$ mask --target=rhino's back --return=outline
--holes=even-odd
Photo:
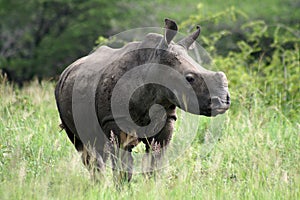
[[[119,67],[116,63],[126,54],[131,51],[136,49],[140,43],[138,42],[133,42],[119,49],[113,49],[106,46],[102,46],[87,56],[81,58],[76,61],[66,68],[61,75],[55,89],[55,95],[56,101],[62,122],[72,133],[78,136],[75,126],[73,114],[72,105],[74,98],[74,92],[77,92],[89,95],[88,93],[90,92],[90,96],[96,95],[91,93],[97,93],[101,92],[103,94],[100,95],[102,99],[98,99],[99,101],[98,105],[101,104],[101,108],[104,108],[101,112],[102,115],[109,115],[110,110],[109,105],[108,99],[111,94],[108,89],[112,87],[111,78],[115,78],[115,74]],[[91,89],[91,85],[97,85],[96,90]],[[108,82],[104,85],[103,84],[104,82]],[[113,80],[114,82],[118,80]]]

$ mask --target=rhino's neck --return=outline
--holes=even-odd
[[[161,105],[165,109],[167,117],[168,119],[170,117],[176,119],[175,109],[176,107],[168,98],[167,94],[168,92],[166,88],[160,85],[154,84],[147,84],[137,89],[132,96],[129,106],[131,116],[135,123],[141,126],[145,126],[149,124],[151,119],[150,120],[149,112],[150,108],[154,105],[157,104]]]
[[[155,52],[151,49],[143,49],[129,52],[123,55],[121,58],[107,66],[105,72],[99,82],[98,95],[96,105],[101,112],[98,113],[99,122],[103,125],[108,122],[115,120],[115,117],[126,120],[127,116],[112,116],[111,105],[111,101],[112,93],[118,81],[126,75],[130,74],[129,79],[128,81],[132,80],[136,80],[137,76],[142,81],[147,78],[148,73],[156,73],[148,67],[140,68],[141,71],[137,71],[132,74],[131,73],[134,68],[141,66],[147,66],[146,63],[159,63],[159,61],[154,59]],[[154,104],[159,104],[163,106],[167,112],[168,117],[176,119],[174,103],[169,99],[172,99],[172,94],[168,89],[156,84],[146,84],[136,89],[131,97],[129,104],[129,111],[132,119],[137,125],[144,126],[150,123],[149,110]],[[127,88],[124,88],[125,93]]]

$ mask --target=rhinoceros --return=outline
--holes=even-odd
[[[163,150],[170,143],[176,119],[176,107],[197,115],[214,116],[225,113],[230,107],[230,98],[228,90],[228,82],[226,76],[223,72],[214,72],[202,69],[199,64],[188,55],[187,51],[199,36],[201,28],[197,25],[197,30],[176,43],[172,41],[178,30],[175,20],[165,19],[165,34],[148,33],[143,40],[128,43],[121,48],[111,48],[107,46],[101,46],[92,53],[76,61],[64,70],[59,79],[55,89],[55,97],[62,125],[72,143],[78,151],[83,152],[82,157],[83,162],[89,169],[93,163],[95,171],[102,171],[108,158],[112,158],[113,168],[115,172],[122,170],[126,172],[124,178],[129,181],[132,176],[133,162],[132,149],[142,142],[145,146],[146,155],[150,157],[150,168],[155,165],[156,161],[162,158]],[[150,153],[155,151],[155,155]]]

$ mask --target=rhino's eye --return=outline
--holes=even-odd
[[[195,79],[194,78],[192,74],[188,74],[187,76],[186,74],[186,79],[189,83],[193,83]]]

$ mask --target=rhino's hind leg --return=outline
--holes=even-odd
[[[105,163],[103,160],[101,155],[91,148],[84,146],[83,149],[81,157],[82,159],[83,164],[86,166],[90,173],[92,178],[95,180],[99,180],[103,174],[103,173],[105,169]]]
[[[62,130],[64,129],[66,132],[68,136],[68,137],[73,144],[77,151],[82,153],[81,158],[84,165],[86,166],[90,173],[92,178],[97,180],[100,174],[100,177],[105,168],[105,165],[103,160],[100,154],[90,148],[87,148],[79,138],[63,123],[59,125]]]

